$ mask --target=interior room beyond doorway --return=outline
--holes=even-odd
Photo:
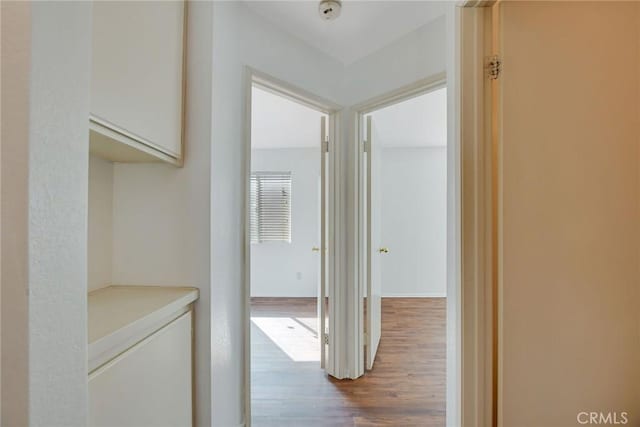
[[[315,377],[320,381],[328,381],[321,366],[321,346],[318,307],[318,298],[320,290],[321,202],[321,121],[325,114],[287,98],[267,88],[253,85],[251,96],[251,167],[249,200],[250,240],[250,307],[252,411],[254,415],[254,425],[260,425],[279,404],[288,400],[287,389],[281,388],[285,378],[303,375]]]
[[[398,387],[389,391],[444,415],[446,411],[446,344],[447,250],[447,90],[442,80],[390,96],[387,101],[363,108],[359,114],[362,143],[361,193],[364,212],[361,221],[365,257],[364,280],[366,287],[363,300],[365,321],[363,361],[367,370],[363,379],[375,378],[382,374],[405,378]],[[410,354],[389,356],[400,349]],[[423,423],[434,419],[424,414]]]

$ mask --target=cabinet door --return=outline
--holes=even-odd
[[[185,1],[95,1],[93,5],[93,41],[91,118],[93,122],[177,159],[181,158],[182,136],[183,54]]]
[[[89,378],[89,426],[120,427],[180,427],[192,425],[192,313],[188,312],[177,319],[104,366],[93,372]]]

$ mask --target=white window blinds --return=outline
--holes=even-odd
[[[251,176],[250,191],[250,234],[252,243],[267,242],[291,242],[291,172],[253,172]]]

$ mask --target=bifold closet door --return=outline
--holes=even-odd
[[[382,279],[381,274],[381,257],[388,249],[381,247],[381,189],[380,185],[381,173],[381,150],[378,143],[373,136],[371,116],[365,116],[365,122],[366,138],[365,142],[366,170],[366,261],[367,287],[365,332],[366,336],[365,365],[367,369],[372,369],[374,364],[377,351],[381,336],[381,320],[382,315],[381,304]]]

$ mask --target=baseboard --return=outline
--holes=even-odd
[[[430,294],[386,294],[382,295],[382,298],[446,298],[446,293],[434,293]]]

